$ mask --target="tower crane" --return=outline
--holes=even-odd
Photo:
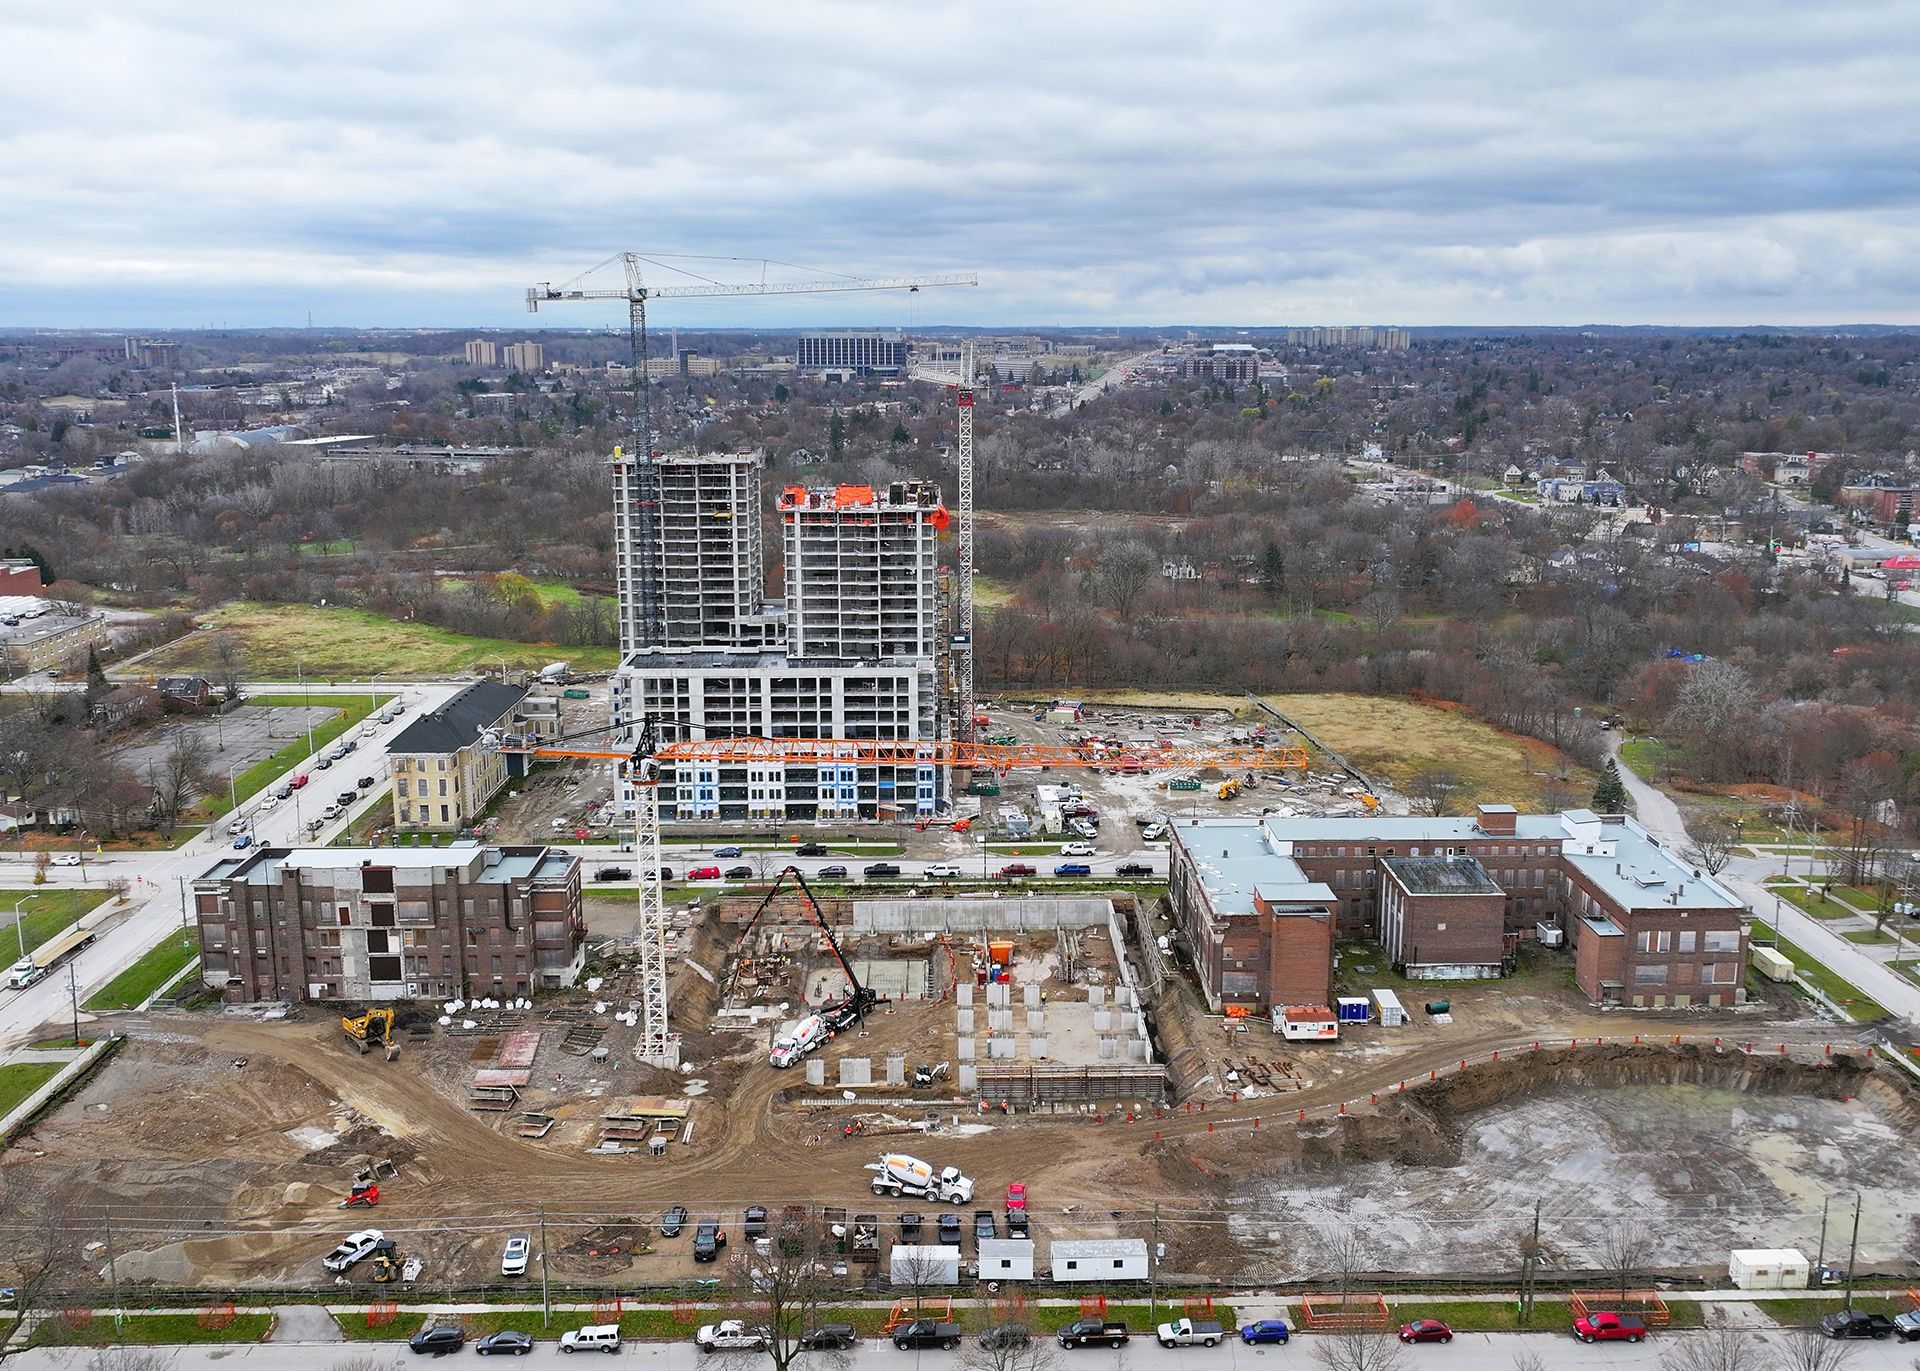
[[[668,1024],[665,944],[667,923],[661,877],[659,778],[662,765],[694,761],[739,765],[757,764],[888,766],[932,764],[1004,774],[1017,770],[1080,768],[1136,773],[1141,771],[1220,769],[1234,773],[1307,768],[1307,751],[1301,747],[1215,746],[1178,748],[1113,749],[1091,744],[1068,746],[990,745],[958,740],[826,739],[739,737],[663,742],[660,721],[650,715],[640,720],[633,748],[621,751],[569,746],[567,737],[546,745],[513,735],[484,734],[482,746],[506,756],[510,775],[520,775],[532,760],[581,759],[625,763],[637,794],[634,844],[640,900],[640,1000],[638,1057],[654,1065],[677,1067],[680,1042]]]
[[[975,685],[973,640],[974,622],[974,463],[973,459],[974,345],[970,340],[963,343],[957,374],[926,365],[909,368],[912,378],[944,384],[956,394],[956,451],[958,465],[957,598],[955,621],[949,640],[948,655],[954,702],[953,737],[970,742],[974,736]]]
[[[640,254],[624,251],[558,286],[543,282],[526,290],[527,312],[537,312],[542,303],[623,300],[628,303],[630,348],[634,388],[633,457],[627,458],[616,450],[614,461],[632,461],[635,545],[633,553],[638,562],[635,648],[658,645],[662,636],[658,527],[659,490],[648,371],[647,303],[650,299],[736,297],[887,290],[918,291],[926,287],[978,285],[977,273],[881,278],[842,277],[815,281],[729,283],[702,278],[691,284],[658,286],[645,283],[642,267],[651,266],[693,274]],[[587,288],[582,282],[616,262],[622,265],[627,283],[620,289]],[[702,260],[740,261],[749,259],[723,258]],[[763,274],[768,262],[760,260]]]

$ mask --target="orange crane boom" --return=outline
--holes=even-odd
[[[916,741],[737,737],[662,743],[650,755],[658,763],[692,761],[741,764],[939,765],[1000,773],[1053,767],[1124,771],[1210,768],[1238,772],[1307,768],[1307,749],[1296,747],[1209,746],[1112,749],[1080,746],[992,745],[957,741]],[[629,761],[635,754],[625,751],[505,744],[500,750],[534,757]]]

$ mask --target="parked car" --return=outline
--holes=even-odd
[[[1575,1336],[1587,1343],[1605,1340],[1640,1342],[1646,1337],[1647,1329],[1642,1318],[1611,1312],[1595,1312],[1574,1318],[1573,1331]]]
[[[725,878],[729,881],[744,881],[753,879],[755,874],[754,870],[751,866],[742,864],[728,867],[725,873]]]
[[[918,1242],[924,1218],[917,1212],[907,1212],[900,1215],[898,1221],[901,1240],[905,1243],[913,1244]]]
[[[1037,869],[1029,863],[1009,863],[1000,868],[997,874],[1002,878],[1014,878],[1031,877],[1037,875]]]
[[[1015,1239],[1031,1239],[1028,1212],[1024,1209],[1010,1210],[1006,1217],[1007,1238]]]
[[[358,778],[357,788],[361,790],[369,789],[377,784],[377,778],[373,776],[369,775]]]
[[[475,1350],[480,1355],[525,1355],[531,1352],[535,1339],[529,1334],[516,1330],[503,1330],[480,1338],[475,1344]]]
[[[1116,867],[1115,875],[1120,878],[1150,878],[1154,876],[1154,868],[1150,865],[1142,863],[1124,863]]]
[[[939,1241],[942,1245],[958,1246],[962,1245],[962,1222],[959,1214],[948,1213],[939,1215],[937,1226]]]
[[[795,850],[795,855],[810,857],[828,855],[828,848],[823,844],[816,842],[807,842],[799,845]]]
[[[343,807],[352,805],[358,797],[356,790],[346,790],[336,794],[336,801]]]
[[[976,1242],[993,1239],[998,1236],[996,1216],[992,1210],[979,1210],[974,1212],[974,1235]]]
[[[1884,1339],[1896,1331],[1894,1320],[1883,1314],[1850,1309],[1843,1309],[1820,1319],[1817,1326],[1822,1334],[1833,1339]]]
[[[712,849],[711,855],[717,858],[739,858],[744,854],[739,846],[729,845]]]
[[[898,877],[901,873],[900,867],[894,863],[878,862],[869,864],[863,868],[863,878],[872,879]]]
[[[595,874],[595,881],[624,881],[632,878],[632,872],[629,868],[622,866],[603,866],[596,869]]]
[[[371,1254],[384,1239],[383,1231],[376,1229],[366,1229],[352,1233],[322,1259],[323,1266],[327,1271],[338,1274],[347,1270]]]
[[[1896,1315],[1893,1319],[1895,1336],[1902,1342],[1920,1339],[1920,1308]]]
[[[79,852],[63,852],[55,855],[51,860],[51,865],[64,867],[69,866],[76,867],[82,865],[83,857]]]
[[[850,1323],[828,1323],[808,1330],[802,1334],[799,1345],[804,1350],[849,1350],[858,1343],[857,1329]]]
[[[321,817],[323,821],[329,821],[337,817],[341,812],[340,806],[334,803],[330,803],[322,809]]]
[[[751,1205],[745,1210],[743,1231],[746,1238],[750,1240],[765,1236],[768,1228],[768,1211],[763,1205]]]
[[[409,1351],[437,1356],[458,1351],[465,1343],[466,1335],[462,1326],[449,1324],[425,1326],[411,1335],[408,1341]]]
[[[663,1238],[674,1238],[680,1235],[688,1218],[688,1211],[685,1206],[676,1204],[666,1211],[660,1226],[660,1232]]]
[[[276,793],[267,795],[259,800],[258,811],[264,813],[276,808],[282,797]]]
[[[703,1325],[696,1332],[695,1341],[704,1354],[725,1351],[744,1352],[757,1352],[766,1350],[767,1342],[765,1333],[739,1319],[727,1319],[714,1324]]]
[[[1414,1319],[1402,1325],[1397,1333],[1402,1343],[1417,1343],[1432,1342],[1449,1343],[1453,1336],[1450,1326],[1444,1322],[1434,1319]]]
[[[618,1323],[602,1325],[590,1325],[563,1333],[559,1345],[561,1353],[571,1354],[576,1351],[598,1351],[617,1354],[621,1346],[621,1337]]]
[[[1249,1322],[1240,1331],[1243,1343],[1250,1345],[1263,1344],[1287,1344],[1290,1339],[1290,1327],[1281,1319],[1268,1319]]]
[[[911,1350],[937,1348],[951,1350],[959,1345],[963,1332],[958,1324],[923,1318],[914,1320],[891,1334],[896,1349]]]
[[[309,776],[304,773],[294,775],[287,784],[293,790],[298,790],[304,788],[309,782]]]
[[[816,873],[816,877],[820,879],[846,879],[849,875],[849,869],[845,865],[831,864],[820,868]]]
[[[1061,1346],[1065,1348],[1096,1346],[1120,1347],[1130,1342],[1130,1328],[1124,1321],[1106,1321],[1099,1319],[1079,1319],[1060,1328],[1057,1336]]]
[[[687,875],[688,880],[716,880],[721,878],[721,868],[713,866],[689,868]]]
[[[1006,1192],[1006,1207],[1009,1212],[1026,1210],[1027,1205],[1027,1186],[1022,1182],[1015,1181],[1008,1184]]]
[[[1007,1323],[988,1329],[979,1334],[978,1343],[985,1350],[1009,1350],[1027,1347],[1031,1341],[1031,1332],[1027,1325],[1016,1323]]]
[[[1087,877],[1091,875],[1091,866],[1085,863],[1063,863],[1056,866],[1053,870],[1054,877]]]
[[[1089,842],[1070,842],[1063,845],[1060,849],[1061,856],[1078,857],[1091,857],[1096,854],[1094,847]]]
[[[249,848],[254,840],[252,834],[244,832],[233,838],[232,843],[233,848],[241,850]]]
[[[275,798],[282,800],[290,799],[296,787],[290,782],[283,782],[274,792]]]
[[[334,758],[330,754],[323,755],[316,759],[313,764],[316,770],[325,770],[330,768],[334,763]]]
[[[525,1234],[513,1234],[508,1238],[503,1254],[501,1265],[501,1276],[506,1277],[517,1277],[526,1275],[530,1259],[531,1245],[530,1235]]]
[[[694,1261],[704,1263],[715,1262],[727,1242],[725,1231],[716,1222],[700,1223],[696,1229],[693,1245]]]
[[[960,878],[963,874],[962,868],[958,864],[950,863],[933,863],[925,867],[923,874],[926,879],[949,879]]]

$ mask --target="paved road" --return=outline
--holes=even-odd
[[[1065,418],[1073,409],[1094,399],[1132,377],[1135,366],[1161,356],[1157,349],[1124,359],[1116,363],[1099,377],[1080,388],[1066,401],[1049,411],[1049,418]]]
[[[80,1000],[124,970],[172,930],[186,928],[186,886],[232,846],[223,822],[170,851],[89,853],[83,866],[50,868],[49,887],[100,886],[120,877],[132,883],[126,906],[104,906],[84,921],[98,930],[96,943],[72,960]],[[328,771],[317,772],[298,803],[283,803],[256,817],[255,832],[259,842],[292,846],[305,842],[303,822],[317,816],[325,803],[363,774],[385,775],[384,745],[423,709],[435,707],[464,684],[376,684],[375,689],[396,692],[406,704],[406,713],[389,725],[370,720],[353,731],[362,747]],[[26,990],[0,989],[0,1053],[36,1038],[42,1024],[67,1021],[72,1005],[67,972],[64,967]],[[31,860],[16,853],[0,854],[0,900],[8,890],[31,890]],[[366,694],[369,686],[347,684],[314,693]],[[344,816],[321,831],[313,841],[326,841],[344,820]],[[249,692],[263,692],[276,687],[249,684]],[[245,812],[257,812],[258,798],[242,807]],[[290,770],[306,769],[305,761]]]
[[[1731,861],[1719,879],[1790,940],[1891,1011],[1920,1024],[1920,989],[1793,905],[1780,900],[1764,888],[1763,880],[1779,870],[1778,859],[1741,857]],[[1683,852],[1688,840],[1679,808],[1667,794],[1643,781],[1623,763],[1619,770],[1635,806],[1635,818],[1666,846]],[[1609,737],[1609,748],[1617,760],[1621,737]]]
[[[1674,1332],[1641,1344],[1583,1345],[1565,1334],[1463,1334],[1447,1345],[1430,1344],[1408,1349],[1403,1365],[1410,1371],[1510,1371],[1519,1355],[1532,1351],[1553,1371],[1583,1371],[1587,1368],[1650,1370],[1679,1344],[1702,1335]],[[1058,1353],[1054,1362],[1060,1371],[1277,1371],[1319,1366],[1312,1335],[1287,1345],[1248,1347],[1232,1340],[1217,1348],[1164,1349],[1139,1339],[1122,1351],[1087,1350]],[[177,1348],[169,1371],[227,1371],[234,1366],[329,1371],[354,1356],[374,1353],[372,1345],[275,1343],[261,1345]],[[691,1371],[723,1360],[738,1368],[765,1368],[772,1364],[761,1356],[703,1360],[691,1343],[628,1342],[614,1358],[596,1356],[587,1366],[646,1364],[661,1371]],[[850,1355],[846,1363],[857,1371],[959,1371],[963,1352],[903,1352],[869,1341]],[[1908,1346],[1891,1341],[1853,1344],[1847,1371],[1911,1371],[1914,1355]],[[8,1359],[8,1365],[28,1371],[81,1371],[89,1354],[79,1349],[30,1351]],[[563,1356],[551,1342],[544,1342],[512,1365],[581,1365],[575,1358]],[[1787,1335],[1772,1329],[1760,1334],[1767,1355],[1783,1351]]]

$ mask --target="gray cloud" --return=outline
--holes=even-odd
[[[813,319],[858,322],[1721,322],[1920,321],[1920,172],[1908,144],[1919,117],[1920,8],[1901,4],[1508,3],[914,4],[738,0],[726,6],[336,3],[296,8],[192,1],[163,9],[0,11],[0,322],[59,324],[334,323],[515,323],[526,284],[562,279],[622,248],[761,256],[865,274],[978,268],[981,290],[921,296],[676,305],[675,322],[755,325]],[[603,322],[579,311],[554,324]]]

